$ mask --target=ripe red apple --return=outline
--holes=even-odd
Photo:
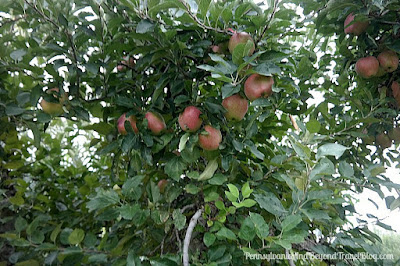
[[[399,62],[399,57],[398,57],[396,52],[389,50],[387,50],[380,53],[377,58],[380,64],[380,65],[385,71],[390,73],[394,71],[398,68]]]
[[[157,185],[160,191],[160,193],[164,193],[165,187],[167,186],[168,182],[166,179],[161,179],[158,183]]]
[[[119,63],[118,63],[117,67],[117,71],[122,72],[126,71],[127,67],[132,68],[135,66],[135,61],[133,57],[127,56]]]
[[[199,136],[199,144],[201,148],[208,151],[217,150],[221,141],[222,141],[222,136],[220,130],[217,129],[207,124],[204,128],[205,132],[200,133]]]
[[[391,89],[392,89],[393,96],[397,102],[397,103],[400,108],[400,86],[398,82],[397,81],[393,81],[391,85]]]
[[[376,143],[383,149],[385,149],[391,146],[392,145],[392,141],[389,136],[385,133],[380,133],[380,134],[376,136]]]
[[[44,112],[53,116],[60,115],[63,113],[64,113],[63,106],[64,102],[68,99],[68,94],[65,92],[63,96],[60,99],[59,96],[56,94],[59,92],[59,88],[55,87],[46,91],[46,93],[51,94],[53,94],[54,97],[59,99],[59,103],[49,102],[44,99],[41,100],[40,104]]]
[[[344,32],[347,34],[351,34],[351,33],[357,36],[364,32],[367,28],[369,24],[369,22],[367,21],[360,21],[356,22],[349,26],[348,25],[352,22],[353,22],[355,17],[353,13],[350,13],[345,20],[344,25]]]
[[[225,114],[225,115],[227,119],[235,119],[239,121],[242,120],[247,112],[248,108],[248,101],[244,98],[239,95],[240,94],[236,94],[225,98],[222,102],[223,107],[228,111]]]
[[[364,78],[369,78],[378,74],[379,68],[379,61],[373,56],[369,56],[367,57],[361,58],[357,61],[355,66],[355,70],[357,74]]]
[[[126,113],[125,113],[121,115],[117,122],[117,124],[118,132],[123,135],[127,135],[128,132],[126,131],[125,126],[125,121],[129,121],[133,131],[136,133],[138,133],[139,132],[137,127],[136,124],[137,120],[135,116],[133,115],[126,117]]]
[[[388,136],[389,134],[390,139],[391,139],[396,143],[400,143],[400,127],[396,127],[389,131]]]
[[[202,113],[197,107],[193,106],[189,106],[184,109],[184,112],[179,115],[178,122],[179,124],[182,129],[183,130],[187,132],[194,132],[196,131],[201,127],[202,123],[202,119],[200,118],[200,114]]]
[[[148,121],[148,127],[153,134],[158,135],[165,129],[166,129],[166,125],[164,120],[162,116],[160,114],[153,112],[147,112],[145,115],[145,117]]]
[[[269,97],[272,93],[272,86],[274,83],[274,81],[272,77],[259,75],[260,74],[252,74],[246,81],[244,87],[244,91],[247,98],[251,101],[261,97]]]
[[[214,53],[222,54],[223,53],[221,48],[220,45],[212,45],[211,48]]]
[[[252,47],[247,55],[250,56],[254,53],[255,49],[255,46],[254,41],[250,34],[249,34],[245,32],[235,32],[231,37],[229,41],[228,47],[230,52],[233,53],[234,50],[237,45],[242,44],[246,44],[249,39],[252,43]]]

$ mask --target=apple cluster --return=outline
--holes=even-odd
[[[358,59],[355,65],[355,72],[361,77],[367,79],[374,77],[381,77],[386,74],[395,72],[399,65],[399,58],[396,52],[388,49],[384,49],[379,53],[377,57],[373,56],[368,56]],[[377,137],[369,136],[363,139],[366,144],[373,144],[375,142],[383,149],[390,147],[394,141],[396,143],[400,143],[400,127],[396,127],[386,132],[382,132],[375,136]],[[369,23],[368,21],[355,21],[355,17],[354,13],[350,13],[344,21],[344,32],[347,34],[351,34],[358,36],[367,30]],[[392,93],[399,107],[400,105],[400,86],[397,81],[393,81],[391,84]],[[368,134],[368,130],[365,130],[364,134]]]
[[[248,100],[252,101],[258,98],[265,97],[269,97],[272,93],[272,86],[274,82],[273,78],[269,76],[264,76],[256,73],[249,76],[245,82],[244,87],[244,93],[247,99],[243,97],[239,94],[235,94],[225,98],[222,102],[222,106],[226,109],[225,116],[228,120],[235,120],[239,121],[243,119],[248,110]],[[181,129],[186,132],[190,132],[194,133],[200,129],[203,123],[201,116],[202,112],[198,107],[190,105],[185,108],[178,118],[178,122]],[[222,140],[222,135],[220,130],[210,125],[205,125],[202,132],[199,133],[198,138],[199,145],[203,150],[210,151],[217,150]],[[229,51],[232,53],[239,44],[247,44],[249,40],[252,46],[247,55],[250,56],[255,52],[255,45],[253,39],[248,33],[242,32],[234,32],[229,41],[228,46]],[[150,111],[145,114],[147,121],[147,127],[154,135],[158,135],[166,129],[166,125],[162,115]],[[118,132],[122,135],[127,135],[127,131],[125,127],[125,122],[128,121],[133,131],[137,134],[139,131],[136,124],[138,119],[132,114],[128,118],[124,112],[117,121]],[[118,71],[125,71],[127,66],[134,67],[134,62],[133,58],[126,58],[117,67]],[[217,53],[221,53],[224,49],[223,45],[215,45],[210,48]]]

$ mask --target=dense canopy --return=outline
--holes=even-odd
[[[270,0],[254,2],[250,0],[1,0],[0,9],[0,265],[206,265],[260,265],[267,262],[260,259],[249,259],[249,254],[335,254],[384,253],[379,247],[380,237],[368,228],[369,223],[391,230],[370,210],[369,221],[359,219],[353,224],[348,218],[356,216],[354,196],[367,190],[385,199],[386,206],[376,206],[398,211],[400,205],[400,178],[384,175],[390,165],[398,166],[400,135],[399,113],[400,99],[400,71],[398,67],[400,50],[400,3],[396,0],[292,0]],[[396,261],[367,259],[309,259],[302,260],[284,259],[281,265],[343,265],[357,263],[364,265],[387,265]],[[399,196],[384,196],[384,188]]]

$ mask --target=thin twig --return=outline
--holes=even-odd
[[[271,23],[274,17],[276,12],[277,12],[277,8],[280,0],[274,0],[274,5],[273,10],[270,17],[265,26],[262,32],[258,38],[255,43],[256,44],[263,39],[263,38]]]
[[[179,0],[185,7],[188,14],[200,27],[206,30],[210,30],[215,31],[221,33],[226,33],[230,32],[227,30],[223,30],[218,28],[214,28],[206,25],[202,22],[199,19],[195,14],[191,12],[190,6],[188,4],[185,0]]]
[[[182,251],[182,243],[180,239],[178,230],[176,229],[175,228],[175,233],[178,244],[179,252],[180,254]]]
[[[296,266],[293,261],[289,252],[289,250],[285,249],[286,259],[287,259],[290,266]]]
[[[201,209],[197,210],[197,211],[193,216],[190,221],[189,225],[187,229],[184,241],[183,252],[183,265],[185,266],[189,266],[189,247],[193,230],[197,223],[197,222],[201,215],[203,211],[202,207]]]
[[[21,16],[11,19],[3,21],[2,22],[0,26],[0,28],[7,24],[18,22],[20,20],[26,18],[26,15],[21,15]]]
[[[63,32],[65,34],[72,49],[72,55],[74,64],[76,68],[77,74],[77,85],[78,89],[77,92],[77,96],[79,96],[80,78],[79,72],[80,70],[78,67],[78,62],[77,51],[71,34],[65,29]],[[29,6],[45,20],[52,24],[55,28],[59,29],[61,28],[58,24],[48,17],[41,11],[37,8],[37,6],[30,2],[26,0],[23,1]]]
[[[299,132],[299,128],[296,121],[292,115],[289,115],[291,121],[293,126],[297,132],[298,130]]]
[[[195,207],[195,204],[191,204],[184,206],[181,210],[180,212],[183,213],[188,209]]]

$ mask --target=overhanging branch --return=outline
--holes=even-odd
[[[196,226],[197,222],[201,215],[203,211],[203,209],[201,208],[195,213],[191,219],[188,227],[186,233],[184,241],[183,252],[183,265],[185,266],[189,266],[189,247],[191,239],[192,234],[195,226]]]

